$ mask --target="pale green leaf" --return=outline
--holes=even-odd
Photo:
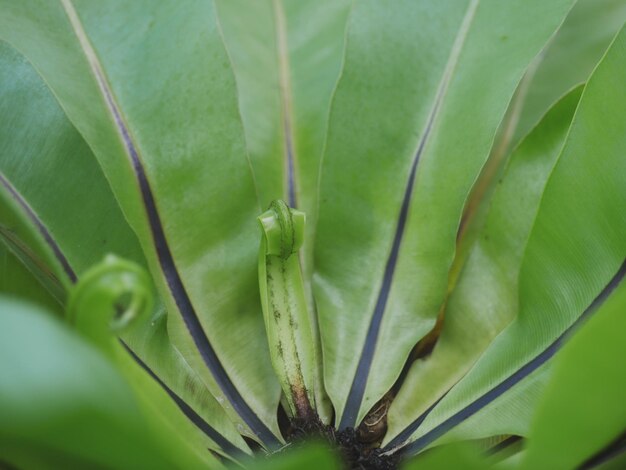
[[[246,144],[262,209],[266,209],[272,200],[283,199],[292,207],[304,211],[307,217],[306,234],[301,258],[307,299],[317,345],[316,356],[317,367],[315,392],[318,411],[325,421],[329,421],[332,413],[328,398],[324,392],[319,336],[310,282],[313,271],[313,245],[317,216],[318,175],[323,146],[325,140],[331,96],[337,81],[342,63],[346,23],[352,0],[264,0],[251,2],[246,0],[217,0],[216,4],[221,28],[237,81],[238,101],[245,132]]]
[[[384,441],[389,442],[433,405],[465,375],[495,338],[518,314],[518,275],[524,250],[547,181],[561,150],[582,90],[578,87],[555,105],[513,154],[494,193],[484,227],[479,233],[447,304],[444,315],[442,332],[432,354],[416,361],[409,372],[389,411],[389,429]]]
[[[65,116],[44,83],[24,57],[4,43],[0,43],[0,114],[7,124],[0,129],[1,152],[0,157],[0,226],[3,240],[59,301],[64,302],[65,291],[85,270],[111,252],[144,263],[142,253],[135,236],[126,223],[92,153]],[[168,341],[163,308],[159,307],[153,322],[124,336],[131,348],[185,401],[232,442],[243,449],[247,447],[218,404],[186,362]],[[219,447],[209,441],[204,443],[198,429],[186,429],[190,436],[198,434],[201,449],[209,445],[219,451]],[[173,402],[163,408],[174,420],[180,414]],[[19,270],[10,276],[13,286],[18,281]],[[86,185],[89,189],[88,197],[84,197]],[[17,294],[34,295],[22,291]]]
[[[553,366],[554,372],[536,411],[521,468],[530,470],[538,468],[575,469],[626,431],[626,370],[622,360],[626,355],[626,343],[623,338],[623,333],[626,329],[626,285],[621,285],[617,290],[573,338],[556,357]]]
[[[154,2],[144,1],[31,1],[17,3],[8,1],[1,4],[0,35],[24,53],[42,75],[70,119],[95,154],[126,217],[138,237],[168,312],[169,329],[174,343],[243,431],[269,445],[278,445],[276,417],[279,389],[271,368],[264,337],[255,272],[258,235],[254,219],[260,211],[247,158],[236,102],[235,85],[210,2],[201,0]]]
[[[6,296],[15,297],[25,299],[42,307],[48,311],[53,312],[58,316],[62,315],[61,305],[50,294],[37,280],[29,270],[0,242],[0,293]]]
[[[522,107],[522,112],[515,130],[514,142],[518,142],[539,120],[549,107],[569,89],[587,81],[593,70],[602,57],[614,37],[626,20],[626,0],[578,0],[556,35],[537,59],[537,67],[530,82]]]
[[[495,340],[467,376],[445,396],[427,417],[412,439],[420,438],[411,445],[412,451],[417,451],[483,407],[549,359],[565,340],[568,330],[583,318],[593,314],[620,282],[626,271],[626,240],[623,236],[626,230],[626,216],[622,209],[626,203],[626,170],[623,149],[626,145],[626,89],[622,86],[626,75],[626,32],[622,30],[586,86],[564,147],[543,194],[540,207],[526,249],[520,273],[518,317]]]
[[[341,427],[354,426],[395,382],[412,347],[433,327],[446,293],[448,273],[455,251],[457,230],[466,198],[489,153],[497,129],[517,85],[529,63],[560,24],[573,2],[567,1],[402,1],[382,2],[375,0],[356,2],[349,22],[345,64],[332,106],[326,149],[321,173],[319,218],[315,251],[316,262],[315,289],[323,345],[326,385]]]

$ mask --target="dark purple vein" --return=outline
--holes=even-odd
[[[418,163],[423,152],[443,97],[443,90],[440,90],[436,98],[435,104],[428,118],[426,127],[413,160],[403,198],[390,254],[387,260],[382,283],[368,330],[355,375],[351,387],[339,427],[340,430],[349,427],[354,427],[361,405],[374,355],[379,332],[390,291],[410,205]]]
[[[286,118],[284,121],[285,143],[287,155],[288,177],[288,196],[289,206],[293,208],[297,208],[297,202],[295,178],[293,143],[291,133],[291,128],[288,120]]]
[[[626,431],[625,431],[607,446],[585,461],[579,468],[579,470],[589,470],[600,466],[626,453]]]
[[[276,39],[279,74],[279,83],[282,111],[282,121],[284,135],[285,155],[286,162],[287,196],[289,206],[293,208],[297,208],[297,194],[295,170],[295,155],[293,143],[292,126],[291,91],[289,56],[286,19],[285,13],[281,2],[273,1],[272,5],[274,13],[274,18],[276,30]]]
[[[245,453],[234,445],[200,416],[181,398],[171,389],[150,369],[148,365],[144,363],[124,341],[120,340],[121,344],[124,348],[135,361],[140,366],[158,383],[176,404],[189,420],[220,447],[228,456],[236,460],[240,460],[246,457]]]
[[[185,402],[179,397],[131,350],[124,342],[120,340],[125,349],[129,352],[132,357],[170,396],[185,415],[200,429],[226,452],[230,456],[236,459],[240,458],[245,455],[241,450],[237,448],[209,425]],[[0,183],[9,193],[16,202],[24,211],[28,217],[42,235],[48,245],[52,250],[56,258],[63,267],[64,271],[73,285],[77,282],[77,277],[67,258],[47,227],[41,220],[23,197],[0,171]]]
[[[51,250],[65,273],[73,284],[77,281],[77,277],[74,271],[71,267],[67,259],[49,230],[36,213],[18,191],[5,176],[1,171],[0,174],[0,183],[8,192],[16,203],[24,212],[28,218],[35,226],[47,245]]]
[[[0,224],[0,237],[4,242],[5,245],[13,254],[31,273],[35,278],[49,293],[60,305],[64,305],[65,301],[66,291],[60,280],[44,261],[33,252],[31,248],[18,237],[16,233]]]
[[[153,194],[137,149],[114,98],[96,55],[77,14],[70,0],[62,0],[68,17],[96,80],[131,163],[140,191],[143,204],[148,220],[160,267],[172,296],[195,345],[221,391],[236,412],[256,436],[268,447],[275,448],[280,446],[278,439],[253,411],[240,394],[228,375],[203,329],[197,314],[187,293],[177,269],[164,232]]]
[[[522,443],[524,439],[520,436],[516,435],[511,435],[502,441],[487,450],[486,453],[488,455],[495,455],[503,451],[508,449],[514,445],[518,443]]]
[[[108,88],[104,86],[105,80],[97,68],[95,72],[115,121],[131,160],[138,183],[149,223],[160,266],[172,295],[193,340],[203,359],[221,390],[234,409],[258,438],[267,445],[271,447],[277,447],[281,444],[274,435],[248,405],[232,382],[220,361],[202,327],[200,321],[183,284],[174,262],[173,257],[167,242],[151,188],[134,144]]]
[[[502,395],[548,361],[563,345],[572,333],[582,325],[588,317],[596,311],[610,295],[626,275],[626,260],[625,259],[618,271],[593,301],[573,324],[569,327],[544,350],[531,360],[499,384],[419,438],[405,446],[401,451],[409,455],[415,455],[444,434],[476,413]],[[418,428],[434,407],[431,407],[393,439],[384,449],[390,451],[401,446]]]
[[[368,378],[371,368],[382,321],[391,289],[394,274],[404,233],[413,191],[418,164],[430,136],[433,125],[436,119],[468,31],[474,16],[479,0],[471,0],[450,53],[448,61],[442,75],[432,108],[428,116],[425,127],[412,162],[408,180],[406,184],[397,224],[390,253],[386,263],[382,282],[356,370],[339,426],[339,430],[356,426],[356,422],[362,403]]]

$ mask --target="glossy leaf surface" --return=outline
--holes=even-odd
[[[568,16],[573,0],[354,0],[192,0],[151,2],[147,0],[0,0],[0,155],[0,260],[16,272],[13,280],[0,271],[0,288],[56,307],[67,304],[76,342],[87,338],[104,355],[149,435],[144,446],[158,446],[163,465],[215,464],[210,450],[247,465],[248,436],[274,456],[300,424],[287,423],[280,407],[333,424],[339,432],[357,426],[384,395],[380,431],[373,445],[410,457],[437,446],[416,461],[436,467],[462,464],[455,440],[483,441],[511,434],[534,437],[529,418],[551,374],[552,357],[588,317],[609,308],[626,272],[625,162],[626,134],[626,33],[621,33],[587,84],[562,97],[520,145],[500,175],[513,131],[525,132],[557,97],[588,76],[626,12],[623,0],[585,0]],[[78,467],[92,456],[74,452],[60,437],[51,448],[45,435],[13,432],[10,437],[15,459],[27,459],[28,439],[39,439],[37,459]],[[276,223],[263,214],[261,238],[256,220],[274,198],[306,212],[309,224],[271,234]],[[579,463],[617,433],[618,412],[604,434],[580,447]],[[137,304],[147,305],[154,283],[159,296],[138,325],[122,329]],[[548,411],[535,419],[549,430],[564,411],[546,404]],[[546,451],[539,446],[502,463],[513,467]],[[302,414],[290,393],[296,380],[307,405]],[[295,315],[271,329],[277,305]],[[129,260],[95,266],[109,251]],[[576,379],[562,369],[558,380],[570,385]]]
[[[537,59],[537,67],[530,82],[513,141],[517,142],[526,135],[550,106],[569,90],[575,86],[585,82],[589,77],[609,46],[611,42],[626,20],[626,0],[578,0],[555,36],[547,45],[545,49]]]
[[[623,340],[623,332],[626,327],[626,285],[621,285],[596,315],[576,334],[555,359],[553,376],[537,409],[522,467],[528,469],[542,467],[557,468],[577,468],[597,452],[601,450],[626,431],[626,404],[623,398],[626,394],[626,371],[620,358],[626,357],[626,344]]]
[[[317,219],[319,166],[325,141],[331,96],[338,80],[343,59],[346,23],[352,0],[265,0],[252,2],[245,0],[217,0],[216,5],[221,29],[237,82],[238,103],[245,132],[246,144],[262,209],[266,209],[272,200],[283,199],[292,207],[304,211],[307,217],[306,234],[301,259],[308,305],[318,349],[319,337],[310,280],[313,273],[313,244]],[[331,410],[323,385],[321,355],[316,352],[316,398],[318,411],[324,420],[330,420]]]
[[[81,272],[100,260],[103,252],[112,251],[120,256],[138,261],[142,259],[138,246],[119,209],[97,163],[85,142],[67,119],[44,82],[25,58],[4,42],[0,42],[0,79],[2,87],[2,100],[0,106],[4,124],[0,130],[2,185],[3,196],[28,204],[33,213],[28,219],[39,218],[48,231],[50,238],[63,240],[63,257],[72,259],[72,266],[64,266],[62,261],[54,260],[68,279],[73,277],[68,271]],[[7,227],[12,232],[16,227]]]
[[[626,228],[626,218],[621,208],[626,201],[623,189],[626,172],[622,151],[626,134],[623,103],[626,98],[622,84],[626,73],[624,66],[626,34],[622,31],[586,86],[563,149],[546,187],[524,256],[520,274],[519,300],[520,310],[517,319],[500,334],[466,377],[444,397],[428,416],[413,438],[420,439],[411,445],[415,451],[440,436],[456,424],[479,410],[546,361],[556,352],[565,339],[568,328],[596,311],[621,281],[626,271],[626,244],[622,234]]]
[[[528,437],[531,433],[531,424],[537,405],[541,400],[551,376],[551,363],[547,363],[533,372],[484,407],[478,412],[468,417],[455,427],[427,446],[435,447],[448,443],[455,443],[461,441],[493,438],[495,436],[505,436]]]
[[[84,141],[69,122],[43,82],[28,62],[12,48],[3,43],[0,52],[2,97],[0,111],[8,125],[2,127],[0,163],[2,182],[0,189],[0,225],[3,229],[3,240],[60,302],[64,301],[66,289],[89,267],[110,252],[144,263],[142,253],[133,233],[127,225],[93,155]],[[125,337],[132,349],[195,410],[241,448],[248,448],[195,373],[172,346],[167,336],[164,313],[161,305],[153,322]],[[34,283],[26,274],[18,281],[19,270],[6,280],[17,287],[17,282]],[[89,197],[84,197],[85,185],[89,185]],[[172,416],[178,414],[174,406]]]
[[[96,155],[128,220],[138,236],[170,314],[170,330],[176,345],[241,428],[252,426],[250,434],[270,445],[278,445],[275,415],[279,387],[273,376],[262,328],[255,271],[258,238],[254,219],[260,211],[244,147],[243,134],[238,114],[233,79],[215,21],[212,5],[204,1],[163,2],[155,9],[150,2],[62,2],[6,2],[0,26],[1,34],[27,56],[44,77],[69,117]],[[190,41],[174,42],[170,38],[182,30]],[[73,70],[69,80],[66,70]]]
[[[326,385],[341,427],[354,426],[395,381],[413,345],[432,328],[446,292],[448,272],[454,254],[456,233],[466,197],[488,155],[497,128],[514,91],[527,66],[561,22],[572,2],[508,2],[475,1],[393,2],[364,1],[355,4],[349,24],[344,70],[333,103],[321,176],[319,220],[315,249],[316,263],[315,291],[324,351]]]
[[[37,280],[25,266],[4,245],[0,243],[0,293],[5,296],[27,299],[31,302],[40,306],[48,311],[53,312],[60,317],[62,314],[61,306]]]
[[[518,275],[524,251],[547,181],[561,150],[582,90],[577,89],[558,102],[511,156],[510,162],[495,190],[484,227],[470,251],[468,258],[447,304],[442,333],[431,355],[417,361],[411,368],[389,412],[389,430],[386,436],[386,442],[390,441],[410,423],[416,420],[463,377],[495,338],[518,314]]]

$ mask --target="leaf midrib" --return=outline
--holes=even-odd
[[[114,97],[96,53],[85,31],[71,0],[60,0],[69,22],[96,81],[102,97],[131,164],[138,183],[143,205],[149,224],[158,262],[172,296],[196,347],[218,386],[234,410],[256,436],[268,447],[278,447],[280,443],[276,437],[249,406],[237,389],[226,372],[202,327],[201,323],[188,295],[176,266],[165,235],[154,197],[137,148]]]
[[[19,207],[23,210],[27,217],[36,228],[46,244],[49,247],[58,263],[60,264],[65,274],[71,283],[75,283],[77,279],[76,273],[72,268],[67,258],[64,254],[48,228],[27,201],[0,170],[0,184],[9,194]]]
[[[234,459],[241,459],[246,454],[225,438],[221,433],[211,426],[188,404],[166,385],[164,381],[149,368],[130,347],[120,339],[122,345],[130,355],[170,397],[190,421],[208,437],[214,441],[229,456]],[[0,187],[5,189],[35,227],[53,253],[55,258],[61,265],[71,285],[75,285],[78,279],[76,272],[71,265],[68,259],[50,230],[24,197],[0,170]],[[64,290],[55,273],[26,246],[22,241],[0,225],[0,238],[4,238],[6,242],[32,260],[40,271],[39,276],[50,278],[52,283],[59,283],[59,289]],[[57,301],[65,308],[63,300],[54,296]]]
[[[187,403],[162,380],[124,341],[120,339],[120,344],[140,367],[162,388],[187,418],[208,437],[216,443],[224,452],[228,456],[235,460],[241,460],[246,458],[247,454],[233,444],[214,428]]]
[[[277,57],[279,68],[279,83],[283,137],[284,141],[284,160],[286,187],[286,198],[290,207],[297,208],[298,201],[296,175],[296,158],[294,145],[293,126],[292,92],[286,19],[284,9],[281,0],[272,0],[272,4],[276,33]]]
[[[379,333],[392,285],[395,270],[404,233],[416,177],[418,164],[430,137],[432,129],[437,118],[456,67],[477,9],[480,0],[470,0],[469,4],[456,37],[438,87],[432,107],[427,118],[426,124],[414,155],[399,214],[391,250],[386,263],[382,283],[357,367],[338,429],[354,427],[360,410],[376,348]]]
[[[404,446],[402,452],[408,455],[414,455],[422,451],[427,446],[456,426],[488,405],[552,358],[574,332],[594,313],[599,309],[626,276],[626,258],[615,274],[579,317],[542,351],[536,356],[514,372],[508,375],[504,380],[469,404],[417,439]],[[392,451],[401,446],[417,430],[419,426],[433,409],[434,405],[400,433],[385,447],[385,451]]]

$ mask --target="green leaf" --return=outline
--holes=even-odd
[[[313,272],[313,245],[317,216],[319,167],[325,140],[330,102],[342,66],[346,23],[352,0],[263,0],[251,2],[246,0],[217,0],[216,4],[220,26],[237,81],[238,101],[245,132],[246,144],[262,208],[266,209],[272,200],[283,199],[292,207],[305,211],[307,218],[306,233],[301,260],[307,299],[316,341],[319,349],[319,336],[311,287],[311,279]],[[328,398],[323,391],[321,354],[316,350],[316,399],[318,410],[324,420],[329,421],[332,414]]]
[[[483,458],[478,454],[478,450],[470,445],[465,443],[446,446],[440,449],[436,449],[428,454],[407,461],[405,465],[401,466],[401,470],[445,470],[454,469],[475,470],[483,470],[487,467]]]
[[[470,440],[490,438],[496,436],[528,436],[530,431],[531,423],[537,405],[540,401],[551,375],[551,363],[547,363],[531,373],[503,394],[492,401],[479,411],[467,418],[440,438],[431,443],[428,447],[433,447],[448,443]]]
[[[404,382],[389,411],[388,420],[389,429],[385,438],[385,445],[414,423],[433,405],[467,373],[499,333],[514,320],[518,312],[518,275],[524,250],[549,176],[560,153],[582,91],[579,87],[569,93],[555,105],[513,154],[494,192],[484,226],[470,250],[467,260],[446,306],[442,332],[431,355],[417,361],[412,365]]]
[[[290,470],[294,469],[303,470],[315,470],[319,469],[330,470],[339,470],[344,467],[340,465],[338,457],[322,444],[308,444],[307,446],[294,449],[288,448],[280,453],[274,454],[268,459],[260,461],[249,466],[250,470]]]
[[[433,326],[446,294],[449,267],[455,252],[457,231],[465,200],[488,155],[499,123],[527,66],[566,15],[572,1],[499,1],[381,2],[372,0],[355,3],[348,30],[345,66],[333,102],[320,185],[320,209],[315,251],[316,261],[315,289],[323,344],[326,387],[335,407],[340,427],[354,426],[398,378],[410,350]]]
[[[132,382],[138,394],[155,387],[152,381],[156,381],[168,396],[167,400],[156,392],[148,394],[146,402],[154,415],[162,414],[168,416],[170,429],[173,434],[184,434],[190,441],[194,441],[200,446],[207,447],[233,460],[242,460],[250,451],[223,409],[206,388],[197,373],[173,345],[168,337],[166,315],[155,316],[147,325],[124,334],[124,341],[127,351],[134,357],[135,363],[141,367],[147,375],[142,375],[135,371],[134,375],[141,378]],[[172,408],[174,403],[184,414],[184,418]],[[198,429],[204,434],[203,439],[199,439]],[[198,430],[190,429],[190,422],[196,426]],[[149,375],[152,380],[145,380]],[[211,441],[206,441],[207,436]]]
[[[25,299],[42,307],[60,317],[62,315],[61,306],[37,280],[31,273],[1,242],[0,245],[0,291],[3,295]]]
[[[519,313],[516,319],[499,335],[464,379],[451,390],[427,416],[421,427],[412,439],[419,438],[409,446],[411,452],[416,452],[495,399],[552,357],[572,329],[601,305],[620,282],[626,271],[626,240],[623,236],[626,230],[626,217],[621,209],[626,203],[625,183],[626,171],[623,149],[626,144],[626,94],[623,84],[626,74],[626,31],[622,30],[586,86],[563,149],[542,196],[541,204],[525,252],[519,278]]]
[[[147,424],[134,399],[131,390],[111,364],[91,346],[69,331],[55,319],[33,306],[2,298],[0,311],[0,453],[12,463],[42,466],[57,464],[119,468],[204,468],[209,463],[212,467],[217,463],[207,453],[202,459],[187,450],[177,440],[157,440],[157,430]]]
[[[313,230],[317,205],[317,191],[319,166],[325,135],[332,92],[335,88],[342,64],[345,30],[351,0],[323,1],[264,0],[255,2],[216,0],[219,21],[236,77],[240,110],[246,134],[246,141],[262,206],[267,207],[274,199],[284,199],[290,206],[305,211],[311,222],[309,230]]]
[[[270,446],[278,446],[276,412],[280,389],[273,375],[263,331],[255,270],[258,239],[255,217],[260,211],[244,147],[243,136],[235,99],[235,86],[211,4],[205,1],[160,2],[158,7],[148,0],[133,2],[63,1],[55,2],[31,0],[23,3],[2,2],[1,35],[25,54],[46,80],[68,116],[94,152],[129,223],[136,232],[168,312],[169,329],[176,346],[243,431]],[[184,33],[184,41],[171,40]]]
[[[513,141],[517,142],[529,131],[552,104],[571,88],[587,81],[593,70],[606,51],[614,37],[626,20],[626,0],[578,0],[555,36],[537,60],[537,68],[529,85]]]
[[[3,240],[39,280],[43,283],[59,302],[64,303],[66,289],[89,267],[110,251],[145,264],[135,236],[125,221],[93,155],[84,141],[69,122],[44,83],[24,57],[4,43],[0,43],[0,89],[2,93],[0,112],[7,124],[0,129],[2,148],[0,155],[0,230]],[[162,305],[158,305],[153,322],[124,335],[125,341],[152,371],[194,412],[201,416],[200,421],[208,422],[231,442],[243,450],[248,448],[218,404],[168,339]],[[173,404],[162,407],[173,418],[180,413]],[[205,442],[202,447],[221,449],[211,442]],[[7,282],[16,283],[19,270]],[[32,295],[22,289],[19,294]],[[85,198],[85,186],[90,188]],[[193,428],[189,434],[199,434]]]
[[[38,223],[33,219],[41,219],[42,236],[63,241],[63,254],[55,259],[54,246],[50,248],[53,259],[50,264],[59,268],[65,279],[58,279],[66,286],[76,275],[100,260],[103,252],[110,251],[124,258],[140,261],[142,257],[133,235],[119,210],[106,181],[88,146],[66,118],[44,83],[24,57],[4,42],[0,42],[0,78],[2,97],[0,108],[5,123],[0,130],[1,153],[0,162],[2,197],[18,202],[18,212],[25,213],[19,205],[26,204],[34,213],[26,216],[27,223]],[[37,246],[19,226],[7,225],[8,215],[3,207],[2,227],[33,249]],[[16,193],[11,195],[9,187]],[[89,197],[85,197],[87,186]]]
[[[207,423],[172,390],[122,341],[112,335],[126,333],[122,336],[143,336],[148,329],[146,323],[151,322],[150,315],[152,308],[152,286],[146,271],[137,264],[109,255],[105,260],[85,273],[71,292],[67,309],[68,321],[115,361],[140,400],[139,404],[146,410],[146,418],[159,430],[163,440],[180,441],[204,454],[207,436],[217,445],[217,450],[232,459],[240,459],[246,455],[231,442],[240,442],[236,439],[228,440]],[[194,374],[187,374],[185,388],[193,384]],[[164,348],[149,359],[161,358],[168,348]],[[172,362],[177,356],[168,356],[162,362]],[[183,411],[184,415],[178,412],[174,403]],[[198,429],[203,431],[206,436],[199,434]]]
[[[464,439],[485,440],[503,434],[529,435],[529,417],[551,371],[551,358],[587,317],[609,304],[626,273],[625,163],[621,157],[626,146],[626,31],[621,34],[588,83],[571,126],[580,88],[560,100],[516,151],[490,206],[493,183],[509,153],[507,144],[537,58],[575,0],[459,0],[426,1],[200,0],[135,0],[0,0],[0,134],[0,242],[17,274],[10,282],[0,271],[0,288],[49,303],[67,304],[75,335],[40,344],[56,349],[47,362],[62,354],[61,386],[76,384],[65,375],[83,371],[89,413],[108,414],[102,429],[79,435],[83,395],[76,399],[78,414],[46,389],[33,417],[44,420],[52,409],[54,429],[34,426],[25,404],[0,406],[10,419],[0,420],[0,446],[18,466],[84,467],[121,465],[122,457],[104,452],[109,430],[120,429],[114,439],[138,439],[136,467],[215,465],[210,449],[242,464],[250,451],[241,435],[255,439],[273,456],[283,441],[277,418],[282,384],[291,414],[336,419],[337,441],[362,433],[352,430],[365,418],[390,430],[374,459],[403,445],[402,457],[438,446],[415,460],[433,468],[464,465],[449,442]],[[20,379],[25,371],[53,388],[58,386],[32,357],[29,317],[17,306],[21,319],[7,330],[16,338],[0,344],[9,373],[0,383],[18,403],[20,383],[30,403],[41,387]],[[585,80],[607,39],[584,38],[549,57],[544,70],[567,55]],[[89,372],[91,358],[73,344],[82,344],[105,363],[120,388],[105,413]],[[579,461],[606,445],[617,433],[618,414],[606,433],[580,447]],[[617,6],[615,0],[600,0],[586,11],[604,25],[612,22],[596,5]],[[291,201],[261,215],[261,250],[256,217],[275,197]],[[561,410],[548,407],[543,419],[558,429]],[[544,111],[548,98],[529,102],[528,117]],[[573,75],[555,80],[546,96],[562,91]],[[527,450],[501,464],[512,465],[534,455]],[[463,230],[475,207],[480,208],[467,238]],[[576,35],[583,12],[569,17]],[[111,257],[96,265],[109,250],[131,261]],[[100,440],[90,447],[80,445],[88,436]],[[565,27],[551,47],[569,36]],[[160,294],[152,307],[152,282]],[[569,368],[560,381],[576,380]],[[589,31],[611,30],[589,22]],[[306,397],[306,413],[297,403]],[[21,371],[22,356],[31,362]]]
[[[601,450],[626,430],[626,371],[620,358],[626,357],[626,343],[623,339],[623,333],[626,329],[626,285],[622,284],[588,323],[578,332],[555,358],[553,374],[536,411],[521,468],[532,469],[541,467],[558,469],[577,468],[595,453]]]
[[[622,451],[613,456],[606,461],[602,461],[598,463],[596,467],[591,467],[597,470],[621,470],[626,467],[626,454]]]

